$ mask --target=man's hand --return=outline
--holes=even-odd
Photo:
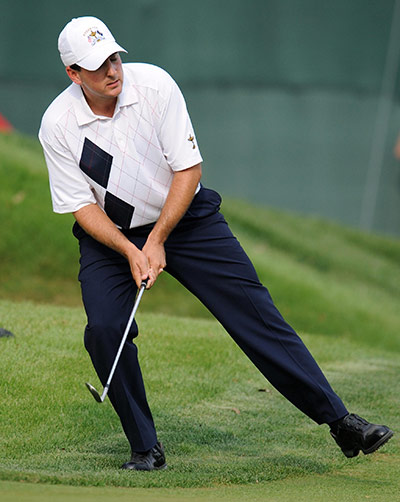
[[[150,237],[145,244],[142,250],[148,261],[150,274],[151,276],[147,287],[148,289],[152,286],[159,275],[164,269],[166,265],[166,258],[164,246],[162,243],[153,242]]]
[[[138,288],[140,288],[142,281],[148,279],[146,289],[150,289],[154,283],[158,275],[154,273],[153,269],[152,269],[148,258],[144,252],[133,246],[126,255],[126,257],[129,263],[132,275]]]

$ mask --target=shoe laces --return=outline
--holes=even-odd
[[[136,462],[134,463],[145,462],[143,463],[149,462],[150,456],[151,454],[155,460],[158,461],[163,455],[158,442],[154,447],[147,451],[143,452],[132,452],[131,459],[131,461]]]
[[[141,453],[137,452],[132,452],[131,459],[131,461],[134,461],[135,463],[142,462],[146,461],[147,457],[148,457],[149,451]]]
[[[359,431],[363,430],[364,427],[369,425],[370,424],[366,420],[359,416],[355,414],[351,414],[346,417],[345,423],[345,427],[347,428],[351,428],[359,432]]]

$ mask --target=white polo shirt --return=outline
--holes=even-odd
[[[158,219],[170,188],[174,171],[184,170],[202,162],[194,132],[182,93],[172,78],[162,69],[152,65],[141,63],[123,64],[124,79],[123,90],[119,96],[113,118],[94,115],[89,107],[79,86],[73,83],[54,100],[43,116],[39,133],[49,173],[50,187],[54,212],[59,213],[74,212],[87,205],[97,203],[120,228],[132,228],[154,222]]]

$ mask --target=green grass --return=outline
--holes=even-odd
[[[85,380],[100,388],[81,339],[85,322],[77,280],[78,245],[71,234],[72,216],[52,214],[46,170],[38,141],[14,134],[0,136],[0,219],[3,228],[0,243],[0,326],[15,332],[16,338],[0,338],[0,500],[68,500],[126,500],[209,500],[300,501],[311,500],[399,500],[400,447],[398,436],[372,456],[346,460],[331,439],[326,426],[318,427],[295,409],[266,382],[204,308],[165,273],[143,300],[138,314],[141,332],[138,342],[147,391],[160,438],[165,443],[169,470],[155,473],[125,473],[117,468],[129,457],[128,444],[108,400],[99,406],[85,389]],[[400,240],[370,235],[319,219],[290,214],[237,201],[226,200],[222,209],[285,318],[296,328],[349,408],[373,421],[386,423],[398,433],[400,427],[398,383],[400,374]]]
[[[285,486],[284,481],[319,484],[323,487],[346,478],[366,481],[365,488],[387,494],[396,486],[400,464],[400,452],[398,436],[373,456],[346,460],[330,437],[326,426],[317,426],[288,403],[267,383],[215,321],[186,319],[145,313],[139,314],[141,332],[138,342],[144,376],[160,439],[165,443],[169,470],[155,473],[127,473],[117,469],[129,456],[128,446],[117,419],[108,401],[101,406],[93,400],[83,384],[87,380],[100,387],[82,344],[82,329],[85,320],[81,309],[0,301],[0,316],[2,323],[15,334],[15,338],[0,339],[0,370],[2,377],[0,387],[1,450],[0,479],[20,482],[112,487],[159,488],[165,496],[183,489],[182,495],[203,496],[207,493],[221,495],[227,488],[242,486],[261,496],[260,486]],[[343,338],[328,346],[326,336],[304,334],[303,338],[346,403],[354,410],[374,421],[389,423],[396,431],[400,430],[398,383],[400,360],[397,352],[359,345]],[[385,478],[367,478],[377,469],[385,471]],[[151,297],[152,291],[146,293],[143,302]]]
[[[399,348],[398,301],[400,297],[400,240],[366,234],[319,219],[291,214],[267,208],[258,208],[244,202],[227,200],[223,204],[223,211],[231,226],[255,263],[261,279],[268,287],[283,313],[299,330],[336,336],[341,335],[355,337],[363,344],[365,337],[381,346]],[[77,279],[78,267],[78,253],[77,242],[71,235],[72,215],[56,215],[52,213],[45,163],[37,140],[14,134],[0,136],[0,176],[2,180],[0,195],[0,221],[4,222],[0,242],[0,298],[80,306],[80,293]],[[147,304],[142,307],[145,311],[187,316],[210,318],[208,312],[166,273],[159,280],[159,287],[155,288]],[[352,307],[343,309],[343,305]]]
[[[2,182],[2,188],[0,192],[0,220],[2,224],[2,238],[0,242],[0,272],[1,278],[0,297],[18,299],[24,298],[55,303],[77,304],[79,293],[77,282],[77,261],[72,258],[76,251],[76,247],[71,236],[71,216],[58,216],[52,213],[48,185],[47,173],[38,141],[13,134],[7,135],[0,134],[0,175]]]
[[[234,222],[233,226],[243,245],[248,251],[262,280],[268,285],[276,302],[289,321],[302,331],[330,335],[335,337],[339,334],[360,342],[400,350],[398,309],[400,296],[400,240],[369,235],[316,218],[307,218],[263,208],[257,208],[236,200],[236,204],[228,204],[223,210],[228,220]]]
[[[364,502],[370,500],[377,502],[399,501],[399,483],[395,481],[398,476],[397,465],[391,465],[387,457],[377,459],[372,463],[365,463],[349,468],[343,468],[340,472],[274,481],[266,483],[257,483],[250,485],[237,485],[225,487],[184,489],[159,489],[96,487],[79,487],[64,485],[51,485],[10,482],[0,482],[0,491],[3,502],[40,502],[51,501],[64,502],[68,501],[82,502],[107,502],[112,501],[125,502],[136,500],[143,502],[194,502],[215,501],[240,502],[244,501],[261,502],[308,502],[312,501],[323,502],[341,502],[349,500],[356,502]]]

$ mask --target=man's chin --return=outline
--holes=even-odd
[[[120,94],[122,90],[122,85],[121,81],[117,81],[107,85],[106,88],[108,94],[116,96]]]

